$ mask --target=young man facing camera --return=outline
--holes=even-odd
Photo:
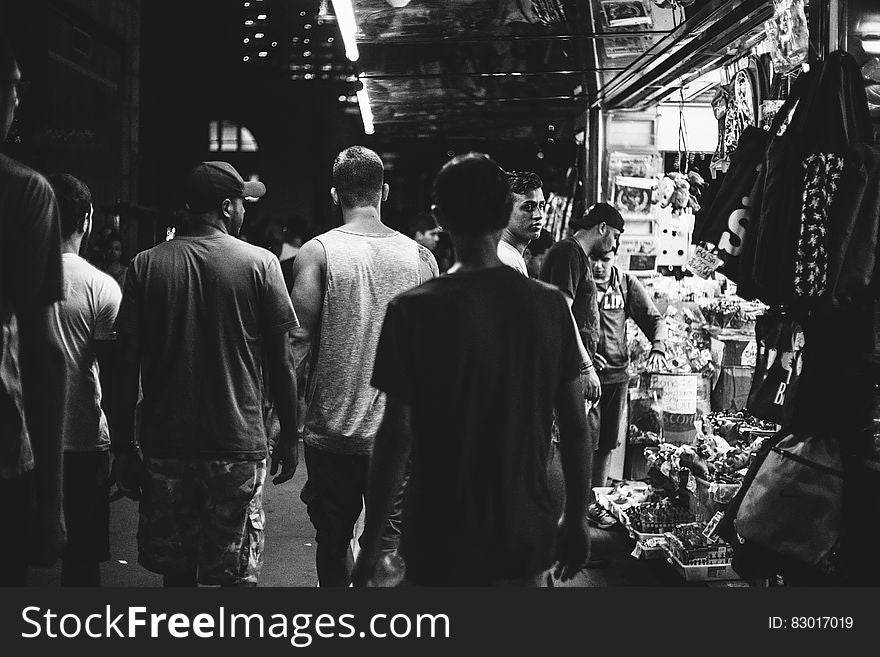
[[[499,241],[497,253],[500,260],[505,264],[515,269],[525,276],[529,275],[523,255],[529,243],[540,236],[544,222],[545,200],[542,188],[543,183],[538,175],[531,172],[508,172],[506,176],[509,188],[510,213],[507,224],[503,230]]]
[[[375,442],[370,472],[366,521],[354,584],[371,585],[379,558],[382,529],[410,458],[412,467],[404,504],[403,549],[407,563],[407,580],[418,585],[503,585],[540,586],[555,562],[563,580],[575,575],[587,560],[590,545],[583,517],[592,451],[587,448],[578,345],[566,302],[558,290],[529,279],[503,265],[497,255],[498,239],[508,220],[506,179],[498,166],[486,155],[471,153],[449,161],[436,176],[434,190],[438,220],[454,242],[457,262],[447,274],[397,297],[389,304],[375,361],[372,384],[387,395],[385,414]],[[557,535],[558,511],[548,484],[547,465],[553,407],[557,409],[561,434],[560,446],[567,500],[560,531]],[[430,351],[436,358],[430,373],[419,367],[413,355]]]

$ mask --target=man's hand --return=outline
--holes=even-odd
[[[585,567],[590,555],[590,544],[589,533],[584,520],[572,521],[563,518],[559,525],[556,563],[553,573],[554,577],[563,581],[570,580]]]
[[[119,492],[130,499],[137,501],[141,499],[144,470],[143,463],[139,454],[136,450],[115,452],[111,470],[111,480],[115,480]]]
[[[606,368],[608,363],[605,357],[598,353],[596,353],[593,359],[593,363],[597,372],[600,372]]]
[[[665,354],[658,351],[651,351],[646,362],[646,369],[650,372],[662,372],[668,370],[668,363]]]
[[[597,373],[594,368],[585,373],[582,372],[581,377],[585,399],[595,402],[601,397],[601,385]]]
[[[273,485],[279,485],[288,481],[294,477],[298,465],[299,459],[298,439],[294,438],[286,437],[282,435],[272,451],[271,460],[271,468],[270,473],[273,477],[272,481]]]
[[[373,580],[379,558],[379,554],[370,554],[363,550],[361,550],[355,563],[352,573],[352,586],[361,588],[366,587],[372,587],[376,586]]]

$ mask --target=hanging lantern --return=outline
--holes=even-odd
[[[407,6],[411,0],[386,0],[387,4],[394,8],[401,8]]]

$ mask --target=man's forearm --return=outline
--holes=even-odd
[[[566,492],[566,501],[564,513],[568,517],[582,519],[586,509],[590,488],[592,484],[591,479],[593,456],[593,450],[587,446],[587,440],[573,441],[566,441],[561,439],[559,446]],[[586,425],[582,432],[586,435]]]
[[[22,314],[19,319],[22,383],[27,425],[36,464],[36,475],[40,494],[44,501],[50,504],[60,503],[62,495],[63,430],[64,409],[66,402],[66,376],[64,355],[61,347],[51,333],[49,310],[45,309],[31,314]]]
[[[557,401],[557,411],[560,434],[559,447],[566,492],[565,516],[572,520],[583,520],[591,483],[593,454],[591,438],[588,434],[588,426],[582,400],[577,390],[577,383],[571,382]]]
[[[299,327],[290,331],[290,346],[292,357],[292,362],[297,381],[301,389],[305,386],[306,375],[306,371],[311,351],[312,341],[312,337],[310,332],[303,328]]]
[[[99,378],[101,390],[101,404],[110,425],[110,434],[114,433],[113,423],[115,419],[112,414],[116,404],[115,399],[118,391],[115,385],[114,378],[116,371],[116,342],[108,340],[93,342],[93,348],[99,369]]]
[[[267,344],[269,351],[267,355],[267,371],[271,393],[282,431],[282,436],[296,437],[297,427],[297,382],[294,367],[294,358],[292,345],[287,333],[270,339]]]
[[[365,501],[366,514],[363,535],[363,549],[371,556],[378,556],[384,526],[393,506],[393,502],[401,488],[410,452],[411,441],[410,428],[393,421],[387,413],[376,437],[370,464],[367,495]]]
[[[569,315],[571,319],[572,325],[575,329],[576,343],[583,366],[581,371],[586,372],[593,370],[594,364],[584,344],[573,313],[573,299],[566,294],[564,294],[569,310]]]
[[[138,400],[139,378],[139,359],[137,353],[127,342],[124,338],[120,338],[119,351],[116,365],[115,388],[111,417],[111,423],[113,427],[111,434],[111,450],[116,451],[129,451],[135,447],[135,436],[134,432],[135,412]]]

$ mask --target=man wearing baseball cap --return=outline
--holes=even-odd
[[[582,216],[573,218],[569,224],[570,235],[552,246],[548,251],[540,271],[540,279],[556,286],[564,293],[575,320],[578,331],[589,358],[582,366],[582,377],[585,397],[591,403],[588,415],[588,433],[594,450],[598,448],[599,427],[597,410],[595,406],[601,395],[601,386],[593,363],[599,339],[600,318],[598,309],[596,284],[593,278],[589,256],[603,254],[617,247],[619,238],[624,229],[624,220],[617,209],[606,203],[598,203],[587,210]],[[596,524],[599,507],[594,503],[590,505],[589,517]],[[593,479],[593,486],[603,486],[604,482]],[[594,458],[594,471],[597,464]],[[600,524],[605,524],[603,517]]]
[[[296,386],[287,333],[298,324],[277,259],[268,251],[237,239],[245,214],[244,197],[260,198],[267,191],[262,183],[246,181],[226,162],[203,162],[193,169],[185,186],[189,223],[187,232],[135,256],[128,270],[117,325],[120,355],[119,388],[120,403],[111,440],[118,461],[117,478],[122,491],[140,501],[139,562],[147,569],[163,575],[165,586],[223,585],[228,586],[255,586],[262,563],[265,515],[261,504],[268,449],[262,414],[263,363],[281,425],[281,436],[273,454],[272,475],[281,467],[276,484],[292,478],[297,464]],[[134,414],[140,373],[143,396],[140,437],[141,462],[134,439]]]

